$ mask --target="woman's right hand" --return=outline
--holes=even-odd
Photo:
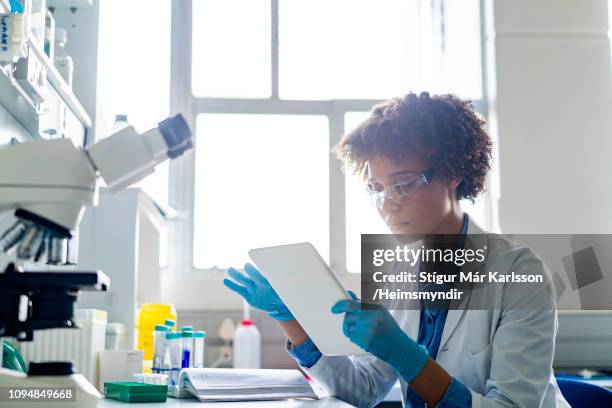
[[[228,276],[234,280],[226,279],[223,280],[224,285],[241,296],[254,308],[267,312],[273,319],[281,321],[296,320],[291,313],[279,297],[266,278],[251,264],[247,263],[244,268],[246,275],[231,267],[228,270]]]

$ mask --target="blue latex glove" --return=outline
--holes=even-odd
[[[420,345],[404,332],[386,309],[379,305],[368,305],[371,309],[362,308],[362,304],[354,293],[348,291],[353,300],[341,300],[332,307],[331,311],[336,314],[345,313],[343,324],[343,332],[351,341],[369,353],[390,364],[401,376],[405,381],[412,382],[422,370],[429,358],[427,350],[424,346]]]
[[[291,313],[279,297],[266,278],[251,264],[248,263],[243,267],[247,275],[241,273],[235,269],[230,267],[228,273],[232,280],[226,278],[223,282],[227,287],[241,296],[254,308],[267,312],[273,318],[280,321],[295,320]]]

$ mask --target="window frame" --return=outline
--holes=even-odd
[[[217,98],[193,96],[191,77],[192,63],[192,1],[172,0],[171,33],[171,69],[170,104],[172,114],[182,113],[194,132],[197,116],[204,113],[255,114],[291,114],[322,115],[328,117],[330,150],[339,140],[344,132],[344,119],[347,112],[369,111],[372,105],[384,101],[377,99],[299,100],[279,99],[279,44],[278,40],[279,0],[271,0],[271,97],[264,99]],[[225,273],[225,268],[196,268],[193,261],[195,184],[195,149],[191,149],[178,160],[170,162],[169,179],[169,203],[179,214],[168,226],[168,269],[178,276],[208,279],[217,279]],[[329,235],[330,265],[343,279],[352,281],[359,278],[359,274],[347,271],[346,252],[345,176],[338,161],[330,153],[329,158],[329,199]],[[473,100],[474,108],[485,117],[488,112],[487,93],[484,0],[480,0],[482,87],[482,99]],[[487,187],[484,198],[488,226],[494,225],[495,203]]]

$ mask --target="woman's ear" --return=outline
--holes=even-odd
[[[459,186],[463,179],[464,178],[454,178],[456,179],[451,179],[448,183],[448,187],[451,188],[455,189]]]

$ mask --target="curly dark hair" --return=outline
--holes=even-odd
[[[343,136],[341,140],[333,149],[336,155],[343,163],[343,169],[365,177],[367,160],[373,155],[379,155],[398,164],[409,154],[415,154],[428,162],[438,175],[446,179],[463,178],[456,190],[457,200],[467,199],[473,202],[484,189],[485,178],[490,167],[492,143],[485,127],[485,122],[474,110],[471,102],[463,100],[452,94],[430,96],[426,91],[417,95],[411,92],[403,97],[396,97],[376,105],[370,111],[370,116],[356,128]]]

